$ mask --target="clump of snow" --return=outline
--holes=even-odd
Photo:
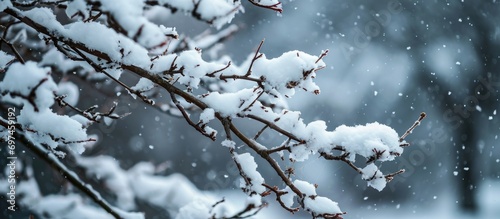
[[[236,143],[235,142],[227,139],[226,139],[224,140],[223,140],[221,144],[222,144],[222,146],[230,148],[233,148],[234,150],[235,146]]]
[[[152,89],[154,87],[154,83],[150,80],[146,78],[140,78],[140,79],[136,85],[130,88],[134,89],[132,90],[142,91],[146,91]]]
[[[240,184],[241,187],[247,189],[249,194],[255,192],[258,194],[260,194],[266,191],[266,189],[262,184],[264,183],[264,179],[261,175],[257,170],[258,165],[255,161],[253,156],[249,153],[246,153],[242,154],[235,154],[234,158],[235,158],[236,162],[240,164],[241,166],[241,170],[245,175],[246,178],[250,181],[250,185],[247,185],[246,181],[243,179],[241,179]]]
[[[312,184],[308,182],[300,180],[296,180],[292,183],[304,194],[304,199],[303,201],[305,209],[312,212],[316,215],[325,214],[341,214],[342,212],[338,206],[338,203],[333,201],[328,198],[316,195],[316,187]],[[286,205],[290,207],[293,203],[293,200],[290,200],[290,191],[289,194],[285,195]]]
[[[5,96],[1,99],[18,104],[35,104],[34,108],[47,108],[53,105],[54,101],[53,96],[54,98],[53,92],[57,91],[57,86],[50,76],[50,68],[39,68],[35,62],[29,61],[26,64],[16,63],[11,64],[6,73],[4,79],[0,83],[0,92]],[[34,99],[31,103],[28,98],[35,87],[37,88],[34,93]]]
[[[81,142],[88,139],[86,131],[79,122],[74,120],[66,115],[56,115],[50,108],[42,109],[38,112],[36,112],[28,105],[21,110],[19,116],[17,117],[18,123],[22,125],[23,129],[32,130],[37,130],[34,132],[26,132],[26,135],[35,142],[46,144],[55,149],[59,145],[67,145],[76,152],[80,154],[84,152],[84,148],[85,142]]]
[[[209,20],[209,19],[213,20],[212,24],[219,30],[223,25],[231,22],[234,17],[236,13],[243,10],[240,1],[234,1],[214,0],[209,1],[199,1],[198,10],[204,20]]]
[[[253,89],[243,89],[234,93],[223,93],[213,92],[206,95],[201,98],[209,107],[213,109],[224,117],[230,116],[234,117],[244,109],[250,105],[253,99],[257,98],[257,94],[253,92]]]
[[[202,77],[209,73],[217,71],[224,68],[225,65],[214,63],[205,62],[201,56],[201,52],[196,50],[189,50],[185,51],[178,55],[177,59],[175,60],[175,64],[179,66],[179,68],[183,67],[183,75],[178,75],[178,82],[181,84],[188,85],[195,88],[198,88],[200,82]],[[227,68],[225,72],[229,71]]]
[[[84,20],[88,19],[89,15],[89,8],[88,8],[86,3],[85,0],[72,0],[74,1],[70,1],[67,5],[65,12],[68,17],[72,18],[76,17],[82,19],[80,20]],[[75,16],[78,15],[80,16]]]
[[[151,63],[147,50],[142,46],[138,44],[131,39],[127,37],[117,33],[112,29],[100,23],[94,22],[89,22],[77,21],[64,26],[59,23],[52,11],[48,8],[35,8],[25,11],[17,11],[44,26],[55,36],[81,43],[85,45],[88,49],[99,51],[107,55],[112,60],[119,63],[141,67],[146,69]],[[43,19],[39,18],[43,15]]]
[[[27,62],[26,64],[14,63],[10,66],[2,82],[0,82],[0,90],[3,96],[1,100],[23,105],[17,120],[24,130],[35,130],[32,132],[26,132],[27,137],[31,138],[35,142],[48,144],[51,148],[55,148],[60,144],[68,145],[74,150],[79,153],[83,153],[84,149],[84,145],[87,138],[86,129],[82,128],[82,124],[65,115],[58,115],[49,108],[54,104],[54,92],[58,92],[58,87],[50,76],[48,68],[41,68],[37,66],[35,62]]]
[[[137,164],[126,173],[130,178],[129,183],[137,198],[158,207],[173,209],[179,209],[193,201],[194,198],[201,196],[199,190],[184,176],[180,174],[173,174],[166,177],[153,175],[155,167],[149,163],[142,162]]]
[[[286,194],[281,196],[281,199],[282,201],[285,205],[286,206],[290,208],[293,206],[294,202],[294,197],[297,195],[287,186],[283,191],[287,192]]]
[[[342,214],[342,212],[338,206],[338,203],[333,201],[328,198],[320,196],[314,196],[310,197],[306,197],[304,200],[304,206],[306,210],[313,212],[316,214]]]
[[[398,135],[395,130],[388,126],[376,122],[374,123],[370,123],[363,126],[360,125],[352,127],[342,125],[336,128],[331,137],[333,144],[344,146],[347,152],[351,153],[350,160],[354,162],[355,158],[354,155],[357,154],[368,158],[374,155],[374,150],[380,152],[381,154],[378,160],[381,161],[393,161],[397,154],[402,154],[403,149],[400,144]]]
[[[200,115],[200,120],[204,125],[215,118],[215,113],[214,109],[210,108],[207,108],[203,110],[203,111]]]
[[[301,192],[307,196],[313,195],[317,195],[316,192],[316,187],[312,184],[306,181],[299,180],[295,180],[293,183],[295,187],[301,191]]]
[[[270,90],[275,89],[280,93],[289,97],[291,97],[295,92],[295,87],[304,89],[304,90],[316,93],[319,92],[319,88],[312,80],[315,76],[315,70],[325,66],[325,63],[321,60],[318,61],[318,57],[299,51],[291,51],[283,54],[279,57],[272,59],[267,59],[264,54],[263,56],[255,61],[252,70],[252,74],[257,77],[265,77],[266,89]],[[305,72],[311,72],[306,75]]]
[[[143,9],[145,6],[144,0],[131,0],[123,1],[119,4],[112,0],[98,0],[101,4],[101,10],[108,12],[125,31],[127,31],[127,36],[130,38],[135,39],[138,43],[146,48],[151,48],[159,46],[165,43],[168,39],[164,32],[166,28],[150,22],[143,16]]]
[[[368,186],[370,186],[380,191],[384,189],[387,183],[387,182],[383,174],[378,168],[375,164],[371,163],[364,168],[362,170],[363,173],[361,178],[368,181]]]

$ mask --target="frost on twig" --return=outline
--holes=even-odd
[[[174,1],[168,0],[125,1],[120,4],[106,0],[44,1],[23,2],[7,0],[0,2],[0,8],[12,22],[2,28],[1,43],[10,48],[9,53],[0,50],[0,71],[5,73],[0,88],[2,104],[11,104],[21,107],[15,128],[25,140],[24,144],[35,152],[45,148],[49,155],[46,161],[73,178],[71,182],[115,218],[120,218],[120,211],[98,198],[98,192],[86,190],[86,185],[51,153],[64,153],[62,148],[67,148],[77,164],[91,177],[99,176],[116,199],[115,204],[123,210],[136,210],[136,199],[170,212],[172,217],[181,218],[195,217],[202,218],[240,218],[254,215],[267,205],[261,198],[273,194],[280,206],[292,213],[301,209],[310,213],[313,218],[340,218],[345,212],[341,211],[337,202],[316,193],[316,184],[297,179],[292,168],[283,169],[276,160],[280,158],[286,163],[302,162],[316,155],[328,160],[344,162],[360,175],[371,187],[380,190],[404,169],[385,175],[377,164],[392,161],[402,154],[405,146],[409,146],[405,139],[424,118],[424,113],[401,137],[392,128],[376,122],[354,126],[341,125],[332,129],[322,120],[306,122],[301,118],[301,112],[288,109],[287,100],[294,97],[296,92],[303,91],[316,95],[321,91],[315,81],[317,75],[326,65],[323,60],[329,50],[312,55],[302,51],[290,51],[276,57],[268,57],[261,51],[263,40],[243,63],[237,63],[227,57],[208,60],[203,56],[203,49],[209,49],[237,31],[237,26],[230,26],[214,34],[205,33],[192,38],[177,33],[176,29],[151,22],[154,10],[161,8],[174,12],[179,11],[220,28],[244,8],[240,1],[215,0]],[[127,113],[120,115],[115,113],[116,103],[106,112],[97,112],[97,106],[86,107],[78,106],[79,91],[75,87],[81,82],[105,94],[99,83],[116,85],[129,96],[163,112],[181,117],[196,131],[214,141],[223,132],[222,145],[227,148],[242,178],[240,186],[247,196],[242,209],[231,208],[224,199],[203,196],[186,179],[176,175],[166,177],[156,176],[152,164],[140,163],[127,170],[122,169],[110,156],[90,157],[81,156],[87,143],[97,140],[87,135],[87,128],[97,122],[126,117]],[[23,45],[44,53],[38,61],[16,49],[15,42],[20,38],[29,38],[30,44]],[[281,2],[274,0],[248,0],[247,4],[282,12]],[[265,177],[258,171],[263,168],[271,168],[283,183],[279,185],[267,185]],[[260,137],[265,131],[274,133],[283,142],[279,145],[270,145]],[[242,132],[239,121],[250,120],[261,126],[257,130]],[[137,77],[136,83],[131,85],[121,77],[125,72]],[[367,161],[364,167],[353,164],[361,157]],[[8,123],[2,118],[0,132],[5,133]],[[66,109],[60,114],[54,110],[55,103]],[[65,15],[55,15],[55,7],[64,9]],[[221,130],[212,129],[214,123],[221,123]],[[26,31],[21,34],[13,34],[13,29]],[[260,158],[264,162],[258,166],[256,161]],[[185,195],[198,198],[186,200]],[[79,83],[66,81],[79,79]],[[57,77],[63,79],[56,84]]]

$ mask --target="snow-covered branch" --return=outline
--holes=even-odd
[[[143,218],[143,215],[140,213],[127,213],[115,207],[114,207],[105,200],[101,198],[101,195],[88,184],[81,180],[79,176],[74,172],[70,170],[59,160],[55,154],[51,152],[46,149],[35,140],[23,134],[22,129],[17,131],[14,136],[18,141],[22,142],[24,146],[34,153],[41,159],[48,163],[66,179],[74,186],[82,192],[91,199],[103,209],[114,217],[117,218],[125,218],[130,219],[139,218]],[[28,198],[34,199],[41,198],[36,195],[40,192],[26,192],[28,197]],[[3,128],[7,129],[8,124],[2,120],[0,124]],[[56,216],[60,217],[62,215],[54,215],[47,210],[48,215]],[[32,190],[37,188],[27,188],[27,190]],[[75,209],[78,206],[74,206]]]
[[[69,181],[116,218],[124,217],[86,185],[51,153],[64,155],[64,148],[69,148],[79,166],[85,168],[87,174],[101,176],[117,197],[117,205],[124,210],[135,210],[134,197],[167,210],[175,207],[177,218],[187,217],[191,211],[198,211],[208,218],[238,218],[255,214],[266,205],[261,198],[275,193],[277,202],[285,209],[293,213],[300,209],[310,212],[313,218],[340,218],[345,212],[341,211],[336,202],[317,194],[315,185],[293,177],[293,169],[284,169],[276,162],[279,158],[293,162],[303,162],[313,155],[319,155],[327,160],[342,161],[354,169],[373,189],[382,190],[388,181],[405,170],[384,174],[375,163],[392,161],[403,153],[403,147],[410,145],[404,140],[424,118],[424,113],[402,137],[393,129],[377,122],[355,126],[342,125],[329,130],[324,121],[304,122],[300,112],[287,109],[286,99],[292,98],[297,90],[319,95],[321,89],[315,82],[316,74],[326,66],[323,59],[328,53],[328,49],[313,55],[300,51],[288,51],[277,57],[269,58],[261,52],[264,41],[239,65],[227,57],[208,62],[202,55],[202,49],[211,47],[236,31],[235,25],[214,34],[192,39],[182,37],[174,29],[153,23],[144,14],[156,6],[174,11],[180,11],[220,28],[244,8],[240,1],[224,0],[211,1],[205,0],[181,1],[160,0],[154,1],[131,0],[119,3],[108,0],[36,1],[30,3],[6,0],[0,2],[0,9],[13,21],[3,28],[2,40],[13,55],[0,51],[0,67],[6,73],[0,85],[1,102],[21,107],[16,128],[22,143],[71,179]],[[221,145],[226,146],[242,178],[240,186],[248,196],[243,210],[223,213],[223,202],[200,200],[180,203],[178,199],[170,200],[174,188],[190,185],[152,176],[152,167],[140,164],[126,171],[108,157],[81,157],[87,143],[95,140],[87,135],[87,127],[102,120],[124,118],[114,113],[115,105],[106,113],[95,112],[97,105],[84,110],[77,107],[79,93],[76,84],[62,81],[57,85],[51,73],[59,71],[63,77],[69,70],[79,68],[85,83],[93,84],[88,75],[117,85],[131,97],[170,114],[183,117],[188,124],[203,135],[215,141],[220,131],[226,135]],[[13,29],[33,33],[33,47],[43,47],[41,60],[28,56],[16,50]],[[281,190],[278,186],[269,185],[259,171],[254,155],[258,155],[272,169],[285,185]],[[263,127],[250,136],[244,133],[235,121],[250,119]],[[278,136],[284,136],[282,145],[269,145],[258,138],[266,130],[270,130]],[[248,0],[253,5],[281,12],[281,3],[275,0]],[[60,115],[52,110],[55,103],[62,107],[71,109],[76,116]],[[138,82],[132,86],[120,78],[124,71],[137,76]],[[170,185],[165,187],[151,186],[152,190],[147,192],[137,190],[155,182]],[[357,155],[366,158],[366,167],[359,167],[354,164]],[[170,98],[167,102],[157,94],[165,91]],[[221,123],[222,131],[209,126],[216,122]],[[66,17],[62,14],[56,14],[55,7],[63,8]],[[245,149],[236,148],[237,142],[243,142]],[[164,207],[165,203],[177,203],[178,205]],[[46,146],[52,151],[46,153],[42,145]],[[186,194],[198,190],[185,189]],[[99,170],[100,164],[110,167]],[[151,194],[158,194],[157,198],[151,198]]]

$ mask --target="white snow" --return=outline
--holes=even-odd
[[[308,182],[300,180],[296,180],[292,183],[304,194],[304,208],[309,211],[313,212],[317,215],[318,214],[333,214],[342,213],[337,203],[325,197],[319,196],[316,193],[316,187],[312,184]],[[293,202],[287,194],[288,197],[284,197],[286,201],[285,204],[290,207]]]
[[[35,8],[25,11],[18,11],[18,12],[38,22],[46,27],[55,35],[59,37],[70,39],[76,42],[80,42],[90,49],[100,51],[108,55],[110,59],[116,62],[130,65],[134,65],[145,68],[151,65],[147,50],[129,38],[118,33],[102,24],[94,22],[87,22],[77,21],[64,26],[57,22],[55,16],[51,10],[47,8]],[[39,19],[41,15],[44,19]]]
[[[219,29],[225,24],[230,22],[239,11],[243,12],[243,8],[241,5],[240,1],[217,0],[203,1],[189,1],[167,0],[159,0],[159,4],[163,5],[167,5],[171,7],[171,8],[175,8],[186,13],[192,13],[195,9],[195,3],[200,4],[196,7],[196,11],[199,15],[201,19],[207,21],[211,21],[214,26]]]
[[[53,94],[57,89],[57,86],[49,75],[50,69],[48,68],[39,68],[35,62],[29,61],[24,65],[17,62],[10,65],[5,75],[4,79],[0,83],[0,92],[8,92],[8,95],[1,98],[5,101],[16,103],[31,104],[27,99],[11,95],[15,93],[28,97],[33,88],[37,86],[42,80],[46,80],[35,90],[36,99],[35,97],[34,102],[37,108],[48,108],[54,103]]]
[[[355,160],[354,154],[358,154],[367,158],[373,155],[375,150],[382,152],[379,161],[392,161],[397,156],[389,154],[390,152],[402,154],[403,148],[399,146],[399,137],[395,130],[388,126],[374,122],[375,123],[370,123],[363,126],[360,125],[352,127],[342,125],[336,128],[331,136],[333,144],[343,146],[345,147],[347,152],[351,153],[350,160],[353,161]]]
[[[235,148],[235,144],[236,144],[235,142],[227,139],[226,139],[224,140],[223,140],[221,144],[222,144],[222,146],[230,148]]]
[[[325,197],[319,196],[315,196],[314,198],[308,197],[304,199],[304,204],[305,208],[309,210],[318,214],[333,214],[342,213],[342,212],[338,206],[338,203],[331,200]]]
[[[215,113],[214,109],[210,108],[205,108],[200,115],[200,120],[204,125],[215,118]]]
[[[253,156],[249,153],[245,153],[241,154],[235,154],[234,157],[235,159],[241,166],[242,171],[250,181],[250,185],[246,185],[246,183],[244,179],[240,179],[240,187],[249,189],[249,193],[254,192],[258,194],[262,193],[266,191],[266,189],[262,184],[264,183],[264,179],[261,175],[257,170],[258,165],[255,161]]]
[[[306,71],[312,71],[326,65],[322,60],[321,60],[316,63],[318,57],[299,51],[291,51],[283,54],[280,57],[272,59],[267,59],[264,54],[263,56],[255,61],[252,70],[252,74],[258,77],[264,76],[267,85],[266,89],[275,89],[280,93],[289,97],[293,96],[295,92],[295,87],[304,89],[310,92],[319,92],[319,87],[311,79],[316,76],[314,71],[305,78],[303,73]]]
[[[140,78],[140,79],[136,85],[130,88],[134,89],[132,90],[142,91],[146,91],[152,89],[154,87],[154,83],[150,80],[146,78]]]
[[[209,218],[213,215],[210,214],[211,206],[211,204],[207,203],[208,202],[204,199],[197,199],[180,208],[179,212],[175,218],[176,219],[192,219]]]
[[[8,54],[3,51],[0,51],[0,70],[4,69],[8,66],[6,66],[10,61],[14,60],[14,56]]]
[[[65,144],[70,146],[73,150],[79,153],[83,153],[84,149],[84,143],[79,143],[79,141],[87,140],[87,136],[86,131],[78,121],[76,121],[65,115],[56,115],[50,108],[43,109],[38,112],[34,112],[30,106],[25,106],[20,112],[20,114],[17,118],[19,123],[26,129],[37,130],[37,132],[27,132],[26,135],[30,137],[33,141],[46,144],[55,149],[60,144],[66,142]]]
[[[306,181],[300,180],[295,180],[293,183],[295,187],[297,187],[301,192],[307,196],[313,195],[313,196],[317,195],[316,193],[316,189],[314,185]]]
[[[81,154],[84,150],[84,142],[87,138],[86,129],[84,129],[80,123],[65,115],[58,115],[49,108],[54,104],[54,92],[58,92],[58,88],[50,76],[48,68],[40,68],[33,62],[28,62],[25,64],[15,63],[10,66],[2,82],[0,82],[0,92],[7,92],[7,96],[3,96],[2,100],[24,105],[17,118],[18,123],[22,125],[23,129],[36,130],[35,132],[26,132],[27,137],[31,138],[35,142],[44,143],[55,149],[60,144],[64,143],[70,146],[74,150]],[[75,102],[75,96],[71,101]],[[35,93],[31,94],[32,90]]]
[[[76,106],[77,102],[78,104],[79,96],[79,89],[77,85],[69,81],[62,81],[58,84],[57,93],[59,95],[66,95],[66,97],[64,99],[67,103],[73,106]]]
[[[107,156],[98,156],[96,157],[76,157],[76,162],[81,166],[87,169],[86,173],[89,176],[96,176],[97,180],[102,180],[107,188],[117,196],[117,206],[125,210],[131,210],[136,207],[134,198],[135,196],[129,185],[127,173],[121,169],[117,161],[111,157]]]
[[[230,116],[234,117],[249,105],[253,99],[254,99],[258,96],[253,92],[253,89],[244,89],[234,93],[223,93],[213,92],[207,95],[202,97],[202,99],[209,107],[213,109],[224,117]]]
[[[86,3],[85,0],[72,0],[74,1],[70,1],[67,5],[65,12],[68,17],[73,18],[77,15],[82,16],[81,19],[83,20],[88,19],[89,15],[89,11]]]
[[[288,207],[292,207],[294,203],[294,199],[296,195],[288,186],[283,190],[287,192],[287,194],[281,196],[281,199],[284,204]]]
[[[385,187],[387,183],[387,182],[383,174],[374,163],[372,163],[363,168],[362,171],[363,173],[361,178],[368,181],[368,186],[370,186],[378,190],[378,191],[382,191]]]

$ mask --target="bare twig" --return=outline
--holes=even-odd
[[[248,114],[244,115],[239,115],[240,117],[244,117],[252,119],[262,123],[266,125],[270,128],[296,141],[303,144],[304,142],[305,144],[305,140],[300,139],[291,133],[279,127],[274,123],[270,121],[268,121],[260,117],[254,115]]]
[[[189,115],[177,99],[174,93],[170,93],[171,98],[174,103],[180,111],[188,124],[194,128],[198,131],[203,135],[213,140],[214,142],[216,139],[216,135],[215,137],[214,133],[208,133],[201,127],[195,123],[191,120]]]
[[[321,156],[328,160],[337,160],[345,162],[347,164],[357,172],[360,174],[362,174],[363,173],[361,169],[361,168],[358,167],[354,165],[355,164],[346,158],[351,154],[347,153],[343,153],[343,154],[339,156],[335,156],[331,154],[329,154],[325,152],[321,152],[320,155]]]
[[[58,103],[60,107],[66,107],[66,106],[77,112],[89,120],[93,122],[95,122],[100,123],[102,118],[106,117],[112,119],[120,119],[129,115],[130,115],[130,113],[126,113],[122,115],[118,115],[114,114],[114,110],[115,110],[117,106],[117,102],[113,102],[114,104],[109,110],[108,112],[104,113],[97,112],[93,112],[97,107],[98,106],[92,107],[86,110],[82,110],[70,104],[63,99],[67,96],[61,95],[63,96],[56,96],[55,99],[57,103]]]
[[[328,54],[329,50],[324,50],[326,51],[323,51],[315,62],[316,64],[321,60]]]
[[[416,127],[420,125],[421,121],[426,117],[426,113],[424,112],[422,112],[419,117],[411,127],[400,137],[399,142],[402,143],[407,136],[412,133],[412,132]],[[401,146],[410,146],[407,144],[405,144]]]
[[[279,190],[276,186],[272,186],[265,184],[262,185],[264,186],[272,192],[275,193],[276,197],[276,201],[281,205],[281,207],[292,213],[299,211],[299,209],[298,207],[294,208],[289,207],[285,205],[285,203],[281,200],[281,196],[282,196],[289,193],[288,192]]]
[[[401,174],[405,172],[405,169],[401,169],[393,173],[389,174],[388,174],[384,176],[387,182],[393,181],[391,180],[397,175]]]
[[[7,25],[2,25],[2,27],[4,30],[1,38],[0,39],[0,49],[2,45],[2,43],[8,44],[7,45],[11,50],[14,54],[17,60],[23,64],[25,63],[24,59],[23,58],[17,50],[14,45],[7,40],[7,35],[9,31],[10,28],[14,25],[20,23],[19,21],[13,21],[6,24]],[[9,65],[11,61],[6,65]]]

